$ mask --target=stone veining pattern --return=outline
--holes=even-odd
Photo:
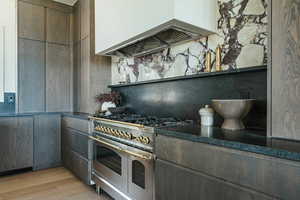
[[[263,65],[267,63],[267,0],[218,0],[218,32],[214,35],[169,48],[157,53],[141,57],[127,58],[114,57],[112,65],[112,84],[129,83],[157,79],[180,76],[184,76],[196,74],[204,72],[205,64],[205,55],[208,50],[212,53],[213,67],[215,63],[215,50],[219,43],[222,48],[222,66],[224,70],[235,70],[239,68]]]

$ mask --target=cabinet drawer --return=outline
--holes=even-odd
[[[63,121],[62,122],[64,127],[65,127],[77,130],[82,132],[87,133],[89,132],[89,121],[87,120],[75,118],[67,117],[63,117]]]
[[[87,159],[92,159],[88,157],[89,148],[89,144],[88,146],[89,140],[89,136],[83,133],[72,129],[66,128],[62,131],[64,132],[62,140],[63,140],[63,145],[71,149],[82,156]]]
[[[73,151],[70,152],[71,157],[70,162],[71,160],[71,171],[81,180],[85,183],[87,184],[91,184],[89,183],[91,172],[90,174],[91,169],[91,165],[89,161],[85,159],[75,152]]]

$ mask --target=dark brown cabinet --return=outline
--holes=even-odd
[[[47,114],[43,115],[38,115],[34,116],[34,170],[38,170],[43,169],[60,166],[61,164],[61,116],[58,114]]]
[[[0,120],[0,172],[2,172],[19,169],[33,167],[33,121],[32,117],[2,117]]]

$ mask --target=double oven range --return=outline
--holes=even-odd
[[[116,200],[151,200],[155,199],[154,182],[154,165],[155,157],[153,153],[155,131],[155,127],[172,126],[178,125],[185,122],[171,118],[166,118],[146,117],[134,114],[120,114],[116,115],[97,117],[90,117],[90,127],[91,133],[90,138],[92,142],[93,150],[92,180],[96,185],[107,193]]]

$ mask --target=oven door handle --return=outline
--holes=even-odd
[[[116,150],[120,152],[126,153],[137,158],[145,160],[153,160],[153,159],[152,155],[145,155],[133,152],[128,150],[122,149],[122,148],[117,146],[104,141],[92,136],[89,136],[89,138],[95,141],[105,145]]]

